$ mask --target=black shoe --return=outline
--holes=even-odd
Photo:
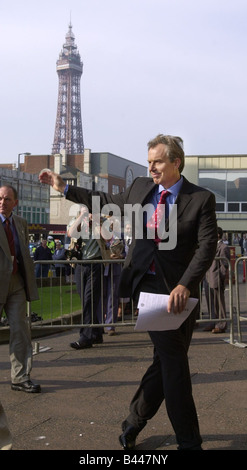
[[[205,332],[211,332],[214,327],[209,326],[207,327],[206,327],[202,330]]]
[[[81,349],[91,348],[92,347],[92,343],[89,343],[85,342],[79,343],[78,341],[76,342],[69,343],[71,344],[69,345],[73,348],[78,350]]]
[[[136,438],[139,432],[138,431],[134,426],[130,425],[126,425],[125,421],[122,426],[122,430],[124,431],[119,437],[119,441],[124,450],[134,450],[135,448],[136,442]]]
[[[102,344],[103,342],[103,338],[101,337],[96,337],[92,339],[92,344]]]
[[[40,385],[36,384],[35,384],[30,380],[20,383],[16,384],[14,384],[12,382],[11,389],[17,391],[22,391],[30,393],[39,393],[41,392],[41,388]]]

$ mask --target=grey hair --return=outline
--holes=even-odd
[[[158,134],[155,138],[151,139],[148,143],[148,150],[155,147],[159,144],[163,144],[166,145],[167,149],[167,155],[171,162],[174,162],[176,158],[180,158],[179,172],[181,173],[183,170],[185,162],[185,157],[183,147],[183,141],[180,137],[168,135]]]

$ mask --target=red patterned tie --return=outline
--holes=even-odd
[[[161,204],[165,205],[165,201],[170,192],[164,189],[161,193],[159,201],[155,211],[150,219],[147,223],[147,227],[150,229],[154,229],[155,231],[155,237],[154,242],[159,243],[160,242],[160,238],[158,236],[157,230],[164,214],[163,209],[161,206]]]
[[[161,193],[156,209],[149,221],[147,223],[147,228],[156,230],[155,231],[155,238],[154,240],[157,245],[160,241],[160,239],[158,236],[157,230],[164,214],[162,207],[161,209],[161,204],[165,205],[165,201],[170,192],[164,189]],[[151,272],[155,272],[155,267],[154,260],[153,260],[150,266],[150,270]]]
[[[12,231],[10,227],[10,221],[6,217],[4,227],[8,241],[11,254],[13,257],[13,269],[12,274],[14,274],[16,273],[18,269],[16,256],[15,249],[14,239]]]

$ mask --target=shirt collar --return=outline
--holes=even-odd
[[[174,185],[169,188],[168,187],[168,191],[174,196],[177,196],[180,190],[183,183],[183,176],[181,176],[181,177]],[[160,192],[167,189],[160,184],[159,183],[158,193],[162,193]]]
[[[0,218],[3,223],[4,223],[7,217],[6,217],[2,214],[0,214]],[[8,218],[9,220],[12,225],[13,216],[12,212],[9,218],[8,216]]]

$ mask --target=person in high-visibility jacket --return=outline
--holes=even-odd
[[[52,255],[54,254],[55,250],[55,244],[54,240],[52,236],[48,236],[47,239],[47,246],[51,251]]]

